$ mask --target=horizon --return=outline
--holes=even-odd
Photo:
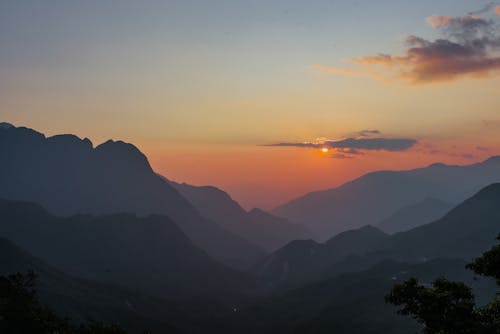
[[[379,2],[319,1],[312,7],[305,1],[274,1],[262,6],[241,1],[219,1],[215,3],[170,1],[161,3],[150,1],[138,5],[131,0],[119,3],[92,1],[44,5],[32,0],[22,4],[8,1],[0,4],[0,48],[4,51],[0,61],[0,117],[51,134],[68,132],[100,142],[110,137],[133,143],[146,154],[155,170],[173,180],[195,184],[209,184],[225,189],[246,207],[271,208],[306,192],[336,186],[370,171],[390,168],[408,169],[438,161],[450,164],[464,164],[500,154],[500,121],[498,110],[500,61],[497,57],[500,19],[499,4],[469,0]],[[484,44],[472,44],[473,38],[482,39]]]
[[[412,166],[405,168],[393,168],[369,170],[353,177],[345,180],[338,184],[329,186],[327,185],[323,188],[307,190],[285,198],[282,202],[277,202],[278,204],[266,204],[266,202],[259,202],[264,205],[258,206],[244,202],[222,186],[208,183],[206,184],[201,184],[191,183],[187,181],[173,179],[157,171],[153,163],[152,165],[149,156],[133,143],[124,141],[119,138],[110,138],[100,142],[96,142],[87,137],[81,137],[71,133],[59,133],[48,135],[36,129],[21,125],[5,121],[1,121],[0,125],[6,125],[18,128],[22,127],[30,129],[42,134],[47,138],[63,135],[72,135],[82,140],[88,139],[92,145],[93,149],[109,141],[117,142],[121,141],[135,146],[145,155],[153,170],[155,172],[171,181],[196,186],[212,186],[224,191],[247,211],[256,208],[267,210],[272,210],[286,204],[290,201],[304,196],[310,193],[324,191],[336,188],[372,172],[385,171],[403,171],[429,167],[436,164],[443,164],[446,166],[466,166],[485,162],[493,158],[500,157],[500,155],[494,155],[486,156],[485,158],[474,161],[467,160],[465,163],[453,164],[446,163],[442,161],[435,161],[422,165]]]

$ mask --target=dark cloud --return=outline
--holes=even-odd
[[[380,54],[375,56],[361,57],[352,60],[358,67],[354,70],[318,66],[318,68],[326,72],[353,75],[365,74],[385,79],[403,79],[415,83],[425,83],[452,80],[467,76],[482,77],[500,73],[500,35],[498,27],[494,19],[484,18],[478,15],[491,12],[497,8],[495,4],[491,4],[486,8],[462,17],[455,17],[436,15],[427,18],[427,22],[433,27],[439,30],[442,35],[440,39],[430,40],[416,36],[409,36],[406,40],[407,47],[405,53],[401,55]]]
[[[363,155],[364,153],[357,149],[353,148],[346,148],[342,149],[338,149],[343,153],[353,155]]]
[[[417,140],[408,138],[347,138],[342,140],[336,141],[329,141],[325,142],[325,145],[332,148],[347,148],[351,149],[374,150],[399,151],[403,151],[409,149],[417,143]]]
[[[361,137],[370,137],[375,135],[379,135],[381,132],[379,130],[373,129],[364,129],[366,130],[362,130],[358,132],[357,131],[357,135]]]
[[[481,15],[492,11],[496,13],[497,8],[499,8],[500,6],[498,5],[494,2],[490,2],[482,8],[476,11],[470,12],[469,15]]]
[[[317,148],[327,147],[333,149],[339,149],[339,153],[352,154],[360,154],[359,150],[374,150],[397,151],[404,151],[414,146],[417,142],[417,140],[409,138],[387,138],[379,137],[377,138],[348,138],[340,140],[329,140],[319,143],[312,143],[308,142],[304,143],[296,143],[290,142],[270,144],[264,146],[296,147]]]

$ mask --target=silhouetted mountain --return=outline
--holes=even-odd
[[[262,282],[271,287],[281,287],[298,286],[305,283],[339,275],[343,273],[365,270],[382,261],[389,259],[410,262],[418,262],[438,258],[455,258],[469,260],[488,249],[492,245],[500,227],[500,184],[491,184],[453,209],[442,218],[425,225],[389,236],[374,228],[367,227],[342,233],[323,244],[319,244],[311,241],[307,243],[292,243],[275,252],[255,268]]]
[[[316,235],[327,236],[346,230],[356,228],[371,222],[378,222],[388,217],[399,209],[416,203],[427,198],[438,198],[449,203],[458,203],[471,196],[481,188],[491,183],[500,181],[500,157],[493,157],[483,162],[464,166],[450,166],[442,164],[434,164],[425,168],[403,171],[380,171],[367,174],[336,188],[307,194],[275,209],[272,213],[287,218],[293,222],[304,224]]]
[[[322,244],[316,242],[312,240],[293,241],[272,254],[253,269],[261,281],[269,288],[286,288],[300,285],[305,282],[323,278],[323,272],[332,264],[349,256],[362,255],[375,249],[377,246],[388,238],[386,234],[374,227],[366,226],[359,229],[340,233]]]
[[[380,249],[380,253],[387,253],[405,260],[429,259],[439,257],[451,257],[469,260],[489,249],[494,242],[494,238],[500,230],[500,183],[496,183],[483,188],[476,194],[457,206],[439,220],[413,229],[405,232],[397,233],[387,240]]]
[[[7,238],[48,263],[72,275],[86,279],[108,282],[132,288],[161,297],[228,294],[251,288],[252,280],[243,274],[228,268],[212,259],[203,251],[194,246],[178,227],[166,216],[153,215],[143,218],[139,218],[132,214],[119,214],[99,216],[81,215],[64,218],[52,216],[39,206],[30,203],[0,200],[0,236]]]
[[[400,209],[376,225],[379,228],[388,233],[393,233],[406,231],[418,226],[431,222],[440,218],[453,208],[452,204],[436,199],[428,198],[417,203]]]
[[[162,214],[171,217],[193,241],[212,256],[228,263],[251,263],[264,255],[264,251],[246,240],[227,231],[214,222],[199,215],[196,209],[172,187],[163,181],[151,168],[146,157],[134,146],[120,141],[108,141],[94,148],[88,139],[81,139],[73,135],[60,135],[46,138],[43,134],[24,127],[2,126],[0,130],[0,198],[30,201],[41,205],[56,215],[89,214],[105,214],[121,212],[135,213],[142,216],[152,214]]]
[[[395,307],[384,302],[384,297],[395,284],[416,276],[424,285],[444,275],[451,280],[463,281],[474,287],[480,303],[489,300],[496,290],[494,280],[476,279],[473,273],[465,269],[466,261],[460,260],[437,259],[426,263],[410,264],[391,261],[385,261],[365,271],[343,274],[337,277],[291,290],[283,294],[279,294],[243,309],[228,321],[233,324],[239,333],[327,333],[350,334],[354,333],[373,334],[405,334],[417,332],[420,326],[410,318],[397,315]]]
[[[142,333],[147,329],[157,333],[206,333],[206,328],[216,328],[213,319],[225,313],[233,312],[233,307],[229,307],[214,300],[192,300],[182,301],[162,299],[141,294],[131,290],[107,284],[76,278],[66,274],[38,259],[6,239],[0,237],[0,275],[10,275],[18,272],[25,273],[29,270],[33,270],[37,274],[36,289],[41,302],[51,307],[61,316],[68,317],[74,322],[100,321],[109,323],[118,324],[132,333]]]
[[[273,215],[258,209],[254,209],[249,212],[246,211],[225,192],[215,187],[209,186],[194,186],[183,183],[170,182],[200,213],[203,216],[219,223],[226,229],[247,239],[261,247],[269,251],[273,251],[284,245],[291,240],[311,238],[311,235],[304,226],[290,223],[288,220]]]

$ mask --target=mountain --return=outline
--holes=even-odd
[[[323,278],[323,273],[332,264],[349,256],[362,255],[373,250],[381,243],[386,240],[389,236],[376,228],[370,226],[366,226],[355,230],[343,232],[333,237],[324,243],[318,243],[312,240],[293,241],[269,256],[259,264],[254,267],[254,271],[261,283],[265,284],[268,288],[273,289],[277,288],[282,289],[301,285],[305,282],[312,281]]]
[[[378,251],[382,254],[389,254],[400,259],[409,260],[427,259],[441,257],[461,258],[469,261],[477,254],[481,254],[494,244],[494,237],[500,232],[500,183],[496,183],[483,188],[476,194],[458,205],[443,217],[431,223],[420,226],[408,231],[395,234],[388,239]]]
[[[425,263],[411,264],[395,261],[384,261],[367,270],[342,274],[338,276],[277,294],[246,307],[227,320],[240,333],[326,333],[349,334],[353,333],[374,334],[399,334],[416,333],[421,328],[414,320],[397,314],[395,307],[384,302],[384,296],[388,294],[393,285],[413,277],[418,278],[424,285],[444,275],[448,279],[464,282],[473,288],[480,304],[484,303],[492,298],[496,290],[495,281],[486,279],[479,279],[471,272],[465,269],[466,261],[455,259],[436,259]]]
[[[94,148],[89,139],[81,139],[73,135],[61,135],[46,137],[40,133],[24,127],[2,126],[0,130],[0,198],[26,201],[38,203],[55,215],[94,214],[98,215],[122,212],[134,213],[143,216],[151,214],[167,215],[177,223],[193,242],[205,250],[212,256],[226,263],[251,263],[262,257],[266,252],[245,239],[226,230],[213,221],[202,217],[188,201],[153,171],[146,157],[135,146],[119,141],[108,141]]]
[[[441,164],[434,164],[424,168],[402,171],[381,171],[370,173],[333,189],[310,193],[286,203],[272,211],[276,215],[284,217],[293,222],[304,224],[317,236],[330,236],[342,231],[359,227],[371,222],[380,222],[401,208],[414,204],[427,198],[438,198],[446,202],[458,203],[471,196],[480,189],[489,184],[500,181],[500,157],[493,157],[483,162],[462,166],[452,166]]]
[[[406,231],[429,222],[436,220],[440,218],[453,208],[452,204],[433,198],[427,198],[419,202],[405,207],[398,210],[390,216],[375,225],[385,232],[392,234],[398,232]]]
[[[205,295],[231,295],[252,288],[252,279],[246,275],[229,268],[212,259],[203,251],[196,247],[168,217],[156,215],[140,218],[132,214],[116,214],[99,216],[81,215],[66,217],[54,217],[41,207],[32,203],[0,200],[0,236],[8,239],[35,255],[45,262],[73,276],[124,286],[163,298],[172,298]]]
[[[322,244],[311,241],[305,242],[293,242],[272,254],[265,260],[255,267],[255,271],[262,283],[271,288],[296,287],[308,282],[317,281],[345,273],[365,270],[385,260],[394,260],[413,263],[439,258],[455,258],[469,261],[475,256],[482,253],[492,245],[495,237],[500,230],[500,183],[487,186],[436,221],[393,235],[387,235],[373,227],[367,227],[342,233]]]
[[[42,304],[47,305],[63,317],[68,317],[71,321],[76,323],[94,321],[116,324],[120,325],[131,333],[142,333],[147,329],[157,333],[204,333],[206,328],[213,325],[213,318],[232,311],[232,309],[214,300],[197,301],[196,303],[189,301],[182,302],[175,300],[153,297],[131,290],[115,286],[73,277],[64,273],[22,249],[7,239],[0,238],[0,275],[9,275],[17,273],[25,273],[31,270],[37,274],[36,285],[37,293]]]
[[[248,212],[246,211],[225,192],[215,187],[209,186],[194,186],[184,183],[169,182],[176,189],[199,211],[202,216],[217,222],[226,229],[249,240],[255,244],[268,251],[273,251],[293,240],[300,239],[308,239],[312,237],[311,233],[303,226],[291,223],[286,219],[278,217],[259,209],[254,209]]]

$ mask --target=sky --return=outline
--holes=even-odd
[[[472,0],[386,0],[372,1],[334,0],[279,0],[143,1],[1,0],[0,5],[0,120],[33,128],[48,135],[70,133],[89,138],[96,145],[110,138],[132,142],[143,151],[156,171],[172,180],[199,185],[215,185],[227,191],[247,208],[255,206],[268,209],[309,191],[331,188],[370,171],[381,169],[404,169],[424,166],[438,161],[451,164],[470,164],[500,153],[500,3]]]

